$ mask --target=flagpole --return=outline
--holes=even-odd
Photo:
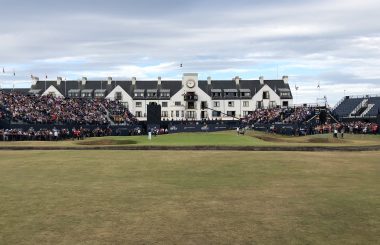
[[[14,92],[15,82],[16,76],[14,68],[13,71],[13,83],[12,92]]]
[[[67,87],[66,89],[67,78],[65,76],[65,99],[67,96]]]
[[[318,82],[318,87],[317,85],[318,91],[318,99],[320,99],[320,82]]]

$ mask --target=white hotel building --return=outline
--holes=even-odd
[[[80,80],[63,81],[59,76],[56,81],[42,81],[35,77],[29,93],[40,95],[52,94],[56,96],[69,97],[94,98],[107,98],[111,100],[119,100],[127,106],[132,114],[142,121],[146,120],[147,105],[152,102],[161,105],[162,120],[187,120],[217,119],[228,120],[244,117],[252,111],[261,108],[286,107],[293,105],[293,98],[291,90],[288,83],[288,77],[283,75],[282,79],[274,80],[265,80],[262,76],[257,80],[244,80],[238,77],[228,80],[213,80],[209,78],[206,80],[198,80],[198,73],[185,73],[181,80],[162,80],[159,76],[158,80],[142,81],[132,78],[131,80],[115,81],[110,77],[104,81],[98,80],[88,80],[84,77]]]

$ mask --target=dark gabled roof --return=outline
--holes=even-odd
[[[158,85],[158,82],[156,81],[136,81],[135,89],[146,89],[144,90],[151,89],[157,89]]]
[[[94,89],[92,90],[101,89],[107,89],[107,81],[94,81],[90,80],[92,81],[87,81],[85,85],[81,87],[83,88],[81,89]]]
[[[60,89],[57,86],[57,81],[36,81],[38,82],[34,85],[33,85],[31,89],[36,89],[36,90],[40,89],[42,92],[42,93],[51,86],[53,86],[58,90]]]
[[[214,80],[216,81],[211,81],[211,87],[214,89],[237,89],[236,82],[233,80]]]
[[[290,96],[285,96],[288,98],[292,98],[292,95],[289,84],[284,82],[283,80],[265,80],[265,84],[266,84],[274,91],[280,96],[280,90],[278,89],[289,89],[290,93]]]
[[[199,80],[198,83],[198,87],[202,90],[207,94],[210,94],[211,86],[208,85],[208,81],[203,80]]]
[[[251,91],[250,97],[253,97],[265,84],[267,85],[280,96],[280,89],[290,89],[289,85],[282,80],[264,80],[264,85],[261,85],[260,80],[240,80],[238,86],[234,80],[219,80],[211,81],[211,85],[208,85],[208,81],[204,80],[200,80],[197,85],[205,92],[211,96],[212,90],[217,91],[221,90],[224,92],[229,91],[233,91],[237,90],[243,92]]]
[[[133,93],[132,88],[133,90],[132,86],[133,88],[132,83],[132,81],[127,81],[123,80],[125,81],[112,81],[111,84],[110,89],[106,92],[108,93],[112,91],[116,86],[119,86],[125,90],[131,97]]]
[[[174,80],[176,81],[161,81],[161,85],[158,85],[158,81],[136,81],[135,85],[132,85],[132,81],[113,81],[109,85],[107,81],[95,80],[89,80],[83,85],[81,80],[70,80],[66,82],[62,80],[59,86],[56,81],[37,81],[35,85],[32,85],[31,89],[40,89],[42,94],[45,90],[45,82],[47,90],[50,86],[54,86],[62,95],[67,95],[68,90],[77,89],[81,90],[88,89],[97,90],[102,89],[106,90],[106,94],[108,94],[117,86],[122,87],[133,98],[134,91],[138,89],[142,89],[146,92],[152,89],[160,91],[162,90],[170,91],[170,98],[182,89],[182,81]],[[212,80],[210,86],[207,80],[198,80],[198,87],[211,96],[211,91],[216,89],[224,91],[234,89],[242,92],[251,91],[250,97],[252,97],[264,86],[260,84],[260,80],[240,80],[238,86],[234,80]],[[282,80],[264,80],[264,84],[267,85],[281,97],[281,89],[288,89],[290,92],[290,96],[285,96],[288,98],[292,98],[292,94],[288,83],[286,83]]]
[[[251,93],[251,97],[253,97],[262,87],[261,83],[260,85],[260,80],[241,80],[239,83],[241,89],[249,89]]]
[[[182,81],[161,81],[161,84],[160,89],[165,89],[170,90],[170,97],[171,97],[176,94],[180,89],[181,91],[182,85]]]

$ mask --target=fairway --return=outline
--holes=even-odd
[[[238,147],[291,147],[295,148],[300,147],[353,147],[380,146],[380,135],[352,135],[346,134],[344,139],[334,139],[331,134],[315,135],[300,137],[278,135],[248,130],[244,136],[240,135],[238,136],[235,131],[225,131],[209,133],[204,132],[194,133],[178,133],[174,134],[160,135],[149,140],[146,135],[140,136],[121,136],[99,137],[88,138],[84,140],[46,141],[18,141],[8,142],[0,141],[0,149],[6,147],[37,147],[37,149],[45,147],[78,148],[85,149],[90,147],[99,146],[131,147],[140,146],[173,146],[177,147],[186,146],[198,146],[202,147],[213,146],[225,146],[233,148]]]
[[[266,152],[154,151],[0,151],[0,244],[216,244],[377,244],[380,239],[380,175],[379,152],[336,153]]]

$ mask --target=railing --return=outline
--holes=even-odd
[[[350,99],[364,99],[380,97],[380,95],[376,94],[370,94],[368,95],[360,95],[346,96],[347,97]]]
[[[343,102],[344,101],[346,100],[346,96],[344,97],[333,107],[332,111],[335,111],[337,107],[341,105]]]

